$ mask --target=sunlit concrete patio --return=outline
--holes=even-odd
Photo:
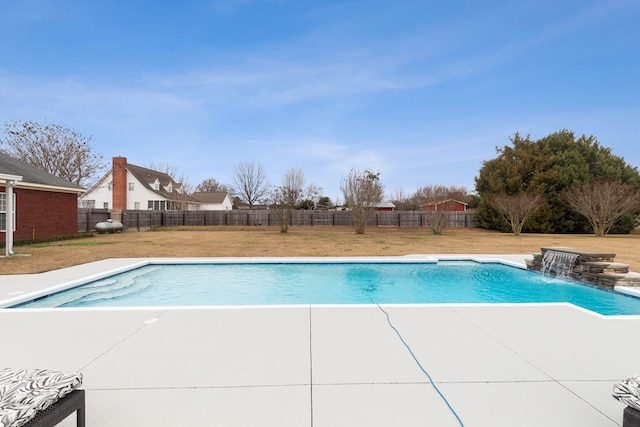
[[[87,426],[173,426],[196,425],[251,426],[453,426],[460,425],[454,414],[467,426],[621,426],[623,406],[610,396],[614,382],[640,372],[640,318],[605,318],[565,304],[542,305],[358,306],[315,306],[167,309],[106,309],[0,310],[0,367],[40,367],[83,372],[87,400]],[[43,286],[40,275],[30,276],[0,276],[1,297],[8,300],[25,288]],[[97,265],[47,275],[46,286],[86,271]],[[430,375],[447,402],[438,393],[420,366]],[[100,267],[120,268],[112,261]]]

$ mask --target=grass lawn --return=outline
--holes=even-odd
[[[169,257],[249,257],[271,256],[275,257],[298,256],[384,256],[414,254],[465,253],[503,254],[507,253],[528,254],[539,252],[541,246],[560,246],[616,253],[616,261],[629,264],[632,271],[640,272],[640,235],[614,235],[598,238],[591,235],[527,234],[519,236],[475,229],[448,229],[441,235],[433,235],[428,228],[368,228],[365,235],[356,235],[351,227],[292,227],[287,234],[280,233],[278,227],[217,227],[190,227],[158,228],[151,231],[96,235],[85,239],[36,244],[28,246],[15,246],[15,253],[31,255],[0,258],[0,274],[21,274],[42,272],[108,258]]]

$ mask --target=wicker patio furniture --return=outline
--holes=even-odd
[[[623,427],[640,427],[640,375],[637,375],[621,381],[614,385],[613,393],[613,397],[626,405],[623,415]]]
[[[54,371],[42,369],[30,369],[4,368],[0,371],[0,427],[49,427],[54,426],[76,411],[77,427],[85,427],[85,391],[79,389],[82,383],[82,374]]]

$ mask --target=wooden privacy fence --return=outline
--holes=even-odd
[[[268,210],[195,211],[163,211],[131,210],[112,212],[105,209],[79,209],[78,220],[78,232],[86,232],[95,230],[95,224],[111,218],[122,222],[125,230],[132,230],[143,231],[158,226],[278,226],[276,216]],[[462,212],[446,212],[402,211],[386,212],[381,211],[373,213],[368,222],[369,227],[431,227],[434,220],[434,215],[449,215],[446,227],[459,228],[475,228],[476,224],[472,211]],[[353,226],[350,211],[320,211],[298,210],[293,212],[291,226]]]

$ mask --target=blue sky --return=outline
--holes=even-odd
[[[0,121],[27,120],[60,124],[91,137],[96,150],[109,162],[113,156],[125,156],[133,165],[171,164],[195,184],[211,177],[228,184],[236,164],[247,162],[261,164],[275,185],[289,168],[303,168],[307,182],[323,188],[324,195],[340,200],[339,182],[352,168],[378,171],[389,197],[401,190],[407,195],[424,185],[465,185],[470,191],[483,161],[496,157],[495,147],[506,145],[516,131],[536,139],[562,129],[594,136],[633,166],[640,166],[640,0],[426,1],[187,0],[182,2],[159,0],[22,0],[0,2]]]

